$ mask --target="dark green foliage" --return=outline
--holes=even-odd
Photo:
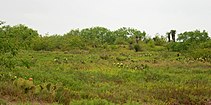
[[[172,30],[170,31],[172,38],[173,42],[177,41],[176,40],[175,35],[176,34],[176,30]]]
[[[167,47],[170,51],[170,49],[173,51],[182,51],[191,50],[203,48],[209,48],[210,44],[209,41],[210,43],[210,39],[207,32],[205,31],[201,32],[198,30],[195,31],[185,32],[178,35],[178,39],[176,39],[180,42],[174,43],[169,43],[167,46]]]
[[[159,46],[163,46],[166,42],[166,38],[163,36],[160,37],[157,35],[153,38],[155,45]]]
[[[113,44],[114,40],[115,40],[115,36],[113,36],[112,32],[109,30],[103,27],[95,27],[91,28],[87,28],[80,31],[80,34],[86,41],[87,42],[91,44],[102,44],[106,42],[109,44]]]
[[[18,48],[16,47],[18,47],[16,42],[14,42],[15,38],[13,37],[12,36],[10,32],[12,30],[11,28],[13,27],[7,26],[1,26],[0,29],[0,66],[3,67],[11,69],[14,68],[15,64],[14,56],[16,56]]]
[[[0,31],[1,35],[0,33],[1,38],[9,38],[12,42],[13,43],[19,48],[24,49],[30,49],[31,47],[33,38],[39,37],[38,36],[38,35],[37,31],[36,31],[32,29],[27,27],[28,26],[23,25],[19,24],[21,25],[12,26],[14,27],[8,26],[3,26]]]
[[[172,41],[171,40],[171,35],[170,34],[172,33],[168,32],[165,34],[167,34],[168,42]]]
[[[140,45],[139,44],[135,44],[134,47],[135,51],[137,52],[142,50]]]
[[[3,67],[10,69],[10,70],[14,68],[15,66],[16,59],[15,61],[14,56],[8,55],[1,55],[0,58],[0,66]]]
[[[87,44],[84,42],[86,42],[84,38],[81,36],[68,34],[66,36],[65,34],[61,40],[61,44],[60,44],[63,50],[80,49],[85,49]]]
[[[181,51],[185,51],[189,49],[190,44],[181,42],[173,42],[175,43],[171,42],[167,44],[167,48],[172,51],[176,51],[180,52]]]
[[[147,44],[149,47],[154,48],[155,48],[155,41],[151,40],[149,40]]]
[[[146,39],[146,33],[133,28],[128,28],[124,27],[114,31],[110,31],[109,29],[102,27],[96,27],[88,28],[80,30],[78,29],[72,30],[69,32],[63,35],[41,36],[34,30],[24,25],[17,25],[15,26],[2,26],[0,32],[1,36],[0,47],[3,51],[8,50],[13,54],[15,54],[17,48],[18,49],[32,49],[38,51],[42,50],[49,51],[61,50],[64,51],[75,49],[82,49],[87,50],[91,48],[97,48],[101,47],[105,49],[109,49],[109,46],[114,45],[126,45],[130,44],[130,49],[134,48],[137,52],[139,48],[136,44],[133,48],[131,45],[138,42],[143,41],[148,44],[142,46],[143,48],[142,49],[152,50],[158,46],[165,46],[166,44],[166,38],[162,36],[160,38],[157,34],[151,41],[151,38]],[[174,51],[182,51],[190,49],[194,49],[199,46],[197,45],[200,43],[204,43],[200,45],[204,47],[209,47],[209,43],[205,43],[205,42],[209,40],[209,37],[207,32],[205,31],[201,32],[197,30],[195,31],[185,32],[178,35],[178,41],[183,42],[183,43],[172,44],[172,43],[167,45],[167,49]],[[175,42],[175,38],[176,30],[171,30],[168,34],[167,32],[168,37],[168,41],[170,41],[170,34],[172,37],[173,42]],[[5,44],[4,48],[1,46]]]
[[[17,50],[17,45],[15,44],[18,44],[13,41],[16,39],[11,38],[8,32],[9,31],[11,27],[9,26],[3,26],[1,27],[0,28],[0,54],[10,53],[10,54],[14,56],[15,54],[16,56]]]
[[[94,48],[103,47],[101,48],[107,49],[108,47],[108,45],[126,45],[130,42],[132,43],[134,42],[136,38],[134,37],[139,36],[137,37],[141,40],[145,37],[146,33],[144,31],[142,34],[142,32],[135,29],[129,28],[122,28],[113,32],[105,28],[101,27],[91,27],[93,28],[88,28],[80,30],[72,30],[62,36],[58,35],[49,36],[39,37],[34,39],[32,48],[37,51],[42,50],[50,51],[57,50],[63,50],[63,51],[75,49],[89,49],[90,47]],[[126,36],[129,34],[128,32],[132,33],[132,36],[130,37]],[[107,47],[105,48],[105,45],[107,45]]]
[[[64,43],[65,42],[61,36],[57,35],[52,35],[54,36],[49,36],[39,37],[33,40],[33,47],[32,45],[33,50],[38,51],[40,50],[51,51],[59,49],[61,50],[62,48],[62,46]]]
[[[123,27],[124,28],[121,28],[113,32],[113,33],[116,37],[115,44],[121,44],[125,45],[123,44],[134,43],[138,43],[138,42],[143,40],[145,38],[146,34],[144,31],[142,32],[136,29]]]
[[[207,41],[203,42],[200,44],[200,48],[211,48],[211,39],[210,39]]]
[[[121,28],[113,32],[113,34],[117,37],[121,37],[125,39],[129,38],[128,37],[127,35],[132,35],[132,37],[135,37],[133,38],[138,37],[139,37],[140,41],[141,40],[145,37],[146,33],[144,31],[142,32],[136,29],[123,27],[124,28]]]
[[[198,43],[196,44],[203,42],[208,41],[206,40],[210,40],[209,39],[208,33],[204,30],[202,32],[198,30],[194,30],[196,31],[191,31],[182,33],[178,35],[178,39],[177,40],[188,43],[192,43],[193,44]]]
[[[119,45],[127,45],[128,44],[125,38],[121,37],[117,37],[114,44]]]

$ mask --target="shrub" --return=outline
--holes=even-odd
[[[203,43],[200,44],[200,47],[203,48],[211,48],[211,40],[207,41]]]
[[[134,47],[135,51],[137,52],[142,50],[140,45],[139,44],[135,44]]]
[[[17,41],[14,41],[19,39],[17,38],[16,40],[16,36],[15,39],[13,35],[17,33],[9,32],[11,31],[15,31],[9,26],[3,26],[1,27],[0,28],[0,66],[3,67],[11,69],[14,68],[15,63],[13,62],[16,60],[12,59],[16,56],[18,48],[17,46],[17,44],[18,46]],[[19,31],[20,33],[20,30]]]
[[[149,47],[154,48],[155,46],[155,42],[153,40],[149,40],[147,44]]]
[[[168,50],[175,51],[184,51],[189,49],[190,48],[190,44],[182,42],[172,42],[167,45]]]
[[[126,45],[127,43],[126,39],[122,37],[118,37],[115,41],[115,44],[120,45]]]

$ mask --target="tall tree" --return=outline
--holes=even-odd
[[[184,42],[191,43],[200,43],[206,41],[210,39],[207,32],[204,30],[201,32],[199,30],[195,30],[195,31],[184,32],[184,33],[179,34],[177,40]]]
[[[176,40],[175,38],[176,30],[172,30],[170,31],[172,38],[173,42],[177,41]]]
[[[108,29],[103,27],[91,27],[93,28],[89,28],[83,29],[81,30],[80,34],[87,42],[91,42],[95,44],[102,44],[106,42],[110,44],[114,42],[115,39],[114,38],[113,34],[110,33],[112,32]]]
[[[30,28],[24,25],[20,24],[18,25],[16,25],[10,28],[9,29],[7,32],[9,36],[13,39],[14,39],[14,41],[17,45],[18,47],[19,45],[19,48],[27,49],[31,47],[32,42],[33,38],[35,38],[39,36],[39,35],[37,31]]]
[[[169,32],[165,33],[167,34],[168,42],[170,42],[171,41],[170,36],[171,38],[171,33]]]
[[[146,35],[146,33],[144,31],[142,32],[137,29],[131,28],[129,28],[123,27],[113,32],[114,35],[119,39],[121,36],[121,40],[122,39],[126,41],[129,41],[130,38],[134,38],[136,43],[140,42],[139,41],[144,39]]]

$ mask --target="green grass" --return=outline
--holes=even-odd
[[[179,61],[176,52],[136,52],[123,49],[119,51],[108,51],[100,49],[102,51],[71,51],[67,53],[60,51],[51,52],[41,51],[38,52],[34,51],[21,51],[16,58],[17,60],[15,69],[11,70],[1,69],[1,73],[5,75],[1,77],[2,80],[0,88],[0,98],[4,99],[8,102],[14,100],[18,103],[20,101],[31,104],[32,101],[50,103],[55,103],[61,101],[66,105],[65,100],[67,100],[69,104],[76,105],[86,104],[87,105],[102,105],[123,104],[127,105],[152,104],[156,105],[159,104],[203,104],[209,103],[211,98],[211,64],[208,62],[202,62],[196,61],[189,63],[183,55]],[[68,94],[65,95],[71,100],[65,99],[49,101],[42,95],[39,97],[35,95],[28,95],[21,93],[17,95],[16,91],[9,93],[9,88],[4,87],[14,87],[11,79],[15,77],[27,79],[32,78],[35,85],[47,84],[48,83],[61,86],[68,90]],[[10,96],[6,100],[5,96]]]

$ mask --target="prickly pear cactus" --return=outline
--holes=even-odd
[[[42,83],[44,84],[37,85],[35,88],[35,94],[49,94],[53,96],[55,96],[57,88],[57,86],[50,83]]]
[[[14,85],[18,87],[19,88],[21,88],[24,84],[25,79],[21,78],[18,78],[18,79],[14,81]]]
[[[34,93],[36,87],[35,86],[33,83],[33,81],[26,80],[22,78],[18,78],[18,79],[14,81],[14,85],[25,93],[29,93],[30,91],[30,93]]]
[[[39,94],[41,92],[42,88],[41,89],[40,85],[36,85],[38,86],[35,86],[35,94]]]
[[[66,88],[65,88],[60,84],[54,85],[50,83],[45,83],[37,85],[35,85],[34,86],[33,81],[22,79],[24,78],[19,78],[15,80],[14,80],[13,84],[24,93],[27,94],[33,94],[40,98],[49,100],[54,101],[56,101],[63,104],[68,105],[70,101],[71,97],[70,90]]]

